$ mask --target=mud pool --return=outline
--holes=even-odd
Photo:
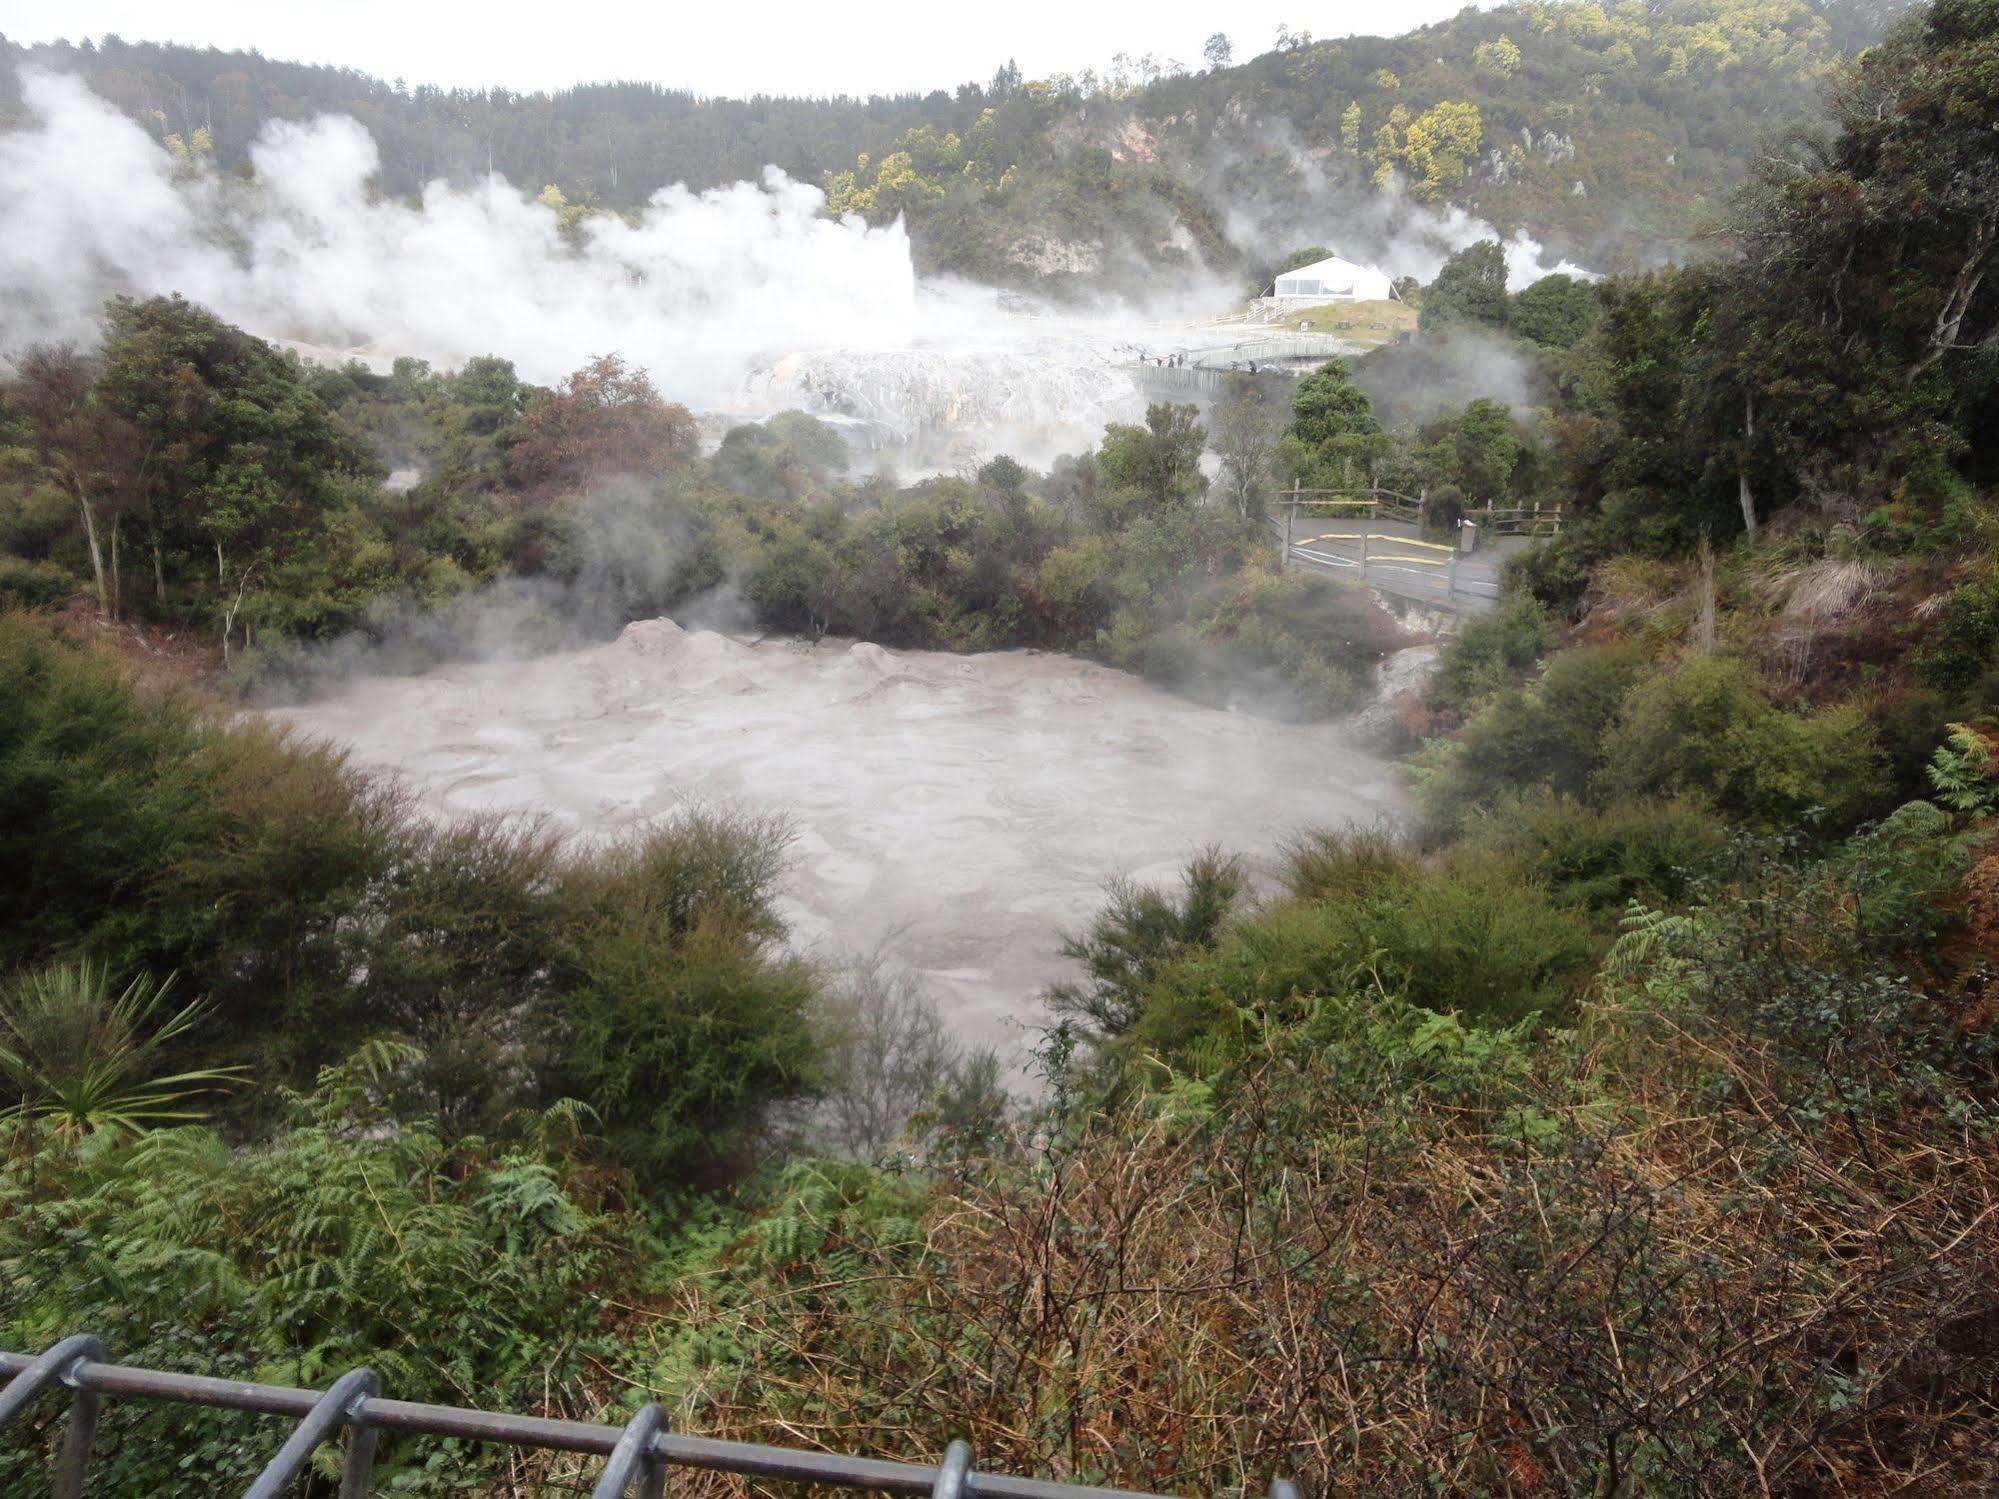
[[[1016,1054],[1043,1016],[1035,996],[1070,969],[1058,953],[1060,933],[1089,919],[1112,875],[1168,881],[1195,849],[1210,843],[1259,857],[1301,826],[1371,820],[1400,806],[1388,769],[1334,725],[1289,725],[1194,705],[1123,673],[1056,654],[1022,651],[962,656],[846,642],[745,641],[656,619],[632,625],[612,644],[524,661],[450,666],[417,677],[358,679],[337,695],[267,716],[348,747],[357,765],[397,772],[435,814],[543,813],[588,836],[699,805],[787,815],[797,829],[782,905],[796,949],[835,958],[876,947],[919,973],[963,1038]]]

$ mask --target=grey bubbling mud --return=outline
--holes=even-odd
[[[1289,725],[1198,706],[1115,670],[1059,655],[1019,650],[963,657],[841,641],[754,643],[656,620],[630,625],[613,644],[525,661],[451,666],[415,677],[357,679],[338,695],[267,717],[348,747],[356,764],[398,773],[433,814],[543,813],[587,837],[698,805],[785,814],[797,829],[781,904],[794,947],[832,957],[880,946],[930,988],[959,1037],[1015,1056],[1045,1016],[1036,998],[1047,983],[1069,975],[1059,936],[1089,920],[1112,875],[1167,882],[1203,844],[1264,856],[1296,828],[1393,814],[1400,800],[1383,762],[1358,751],[1337,725]]]

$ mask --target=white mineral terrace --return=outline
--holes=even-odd
[[[1206,843],[1261,857],[1302,827],[1372,820],[1400,804],[1384,764],[1352,746],[1339,726],[1286,724],[1194,705],[1121,672],[1051,653],[1012,651],[971,656],[897,651],[843,641],[749,643],[659,620],[631,625],[614,644],[524,661],[446,667],[418,677],[357,679],[336,696],[268,716],[348,746],[357,765],[398,772],[435,814],[546,813],[583,834],[603,834],[694,805],[787,815],[797,830],[782,900],[794,947],[833,959],[876,947],[920,974],[963,1040],[995,1045],[1014,1058],[1044,1015],[1036,996],[1070,969],[1058,953],[1060,934],[1088,921],[1112,875],[1167,881]]]

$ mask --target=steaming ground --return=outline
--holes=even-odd
[[[1199,707],[1117,671],[1062,656],[1021,650],[964,657],[840,642],[742,641],[657,620],[631,625],[614,644],[521,662],[453,666],[417,677],[358,680],[336,697],[268,716],[350,747],[356,764],[398,772],[437,814],[542,812],[585,834],[604,833],[695,805],[787,814],[798,830],[782,903],[795,946],[833,956],[882,945],[932,990],[961,1039],[1016,1053],[1043,1015],[1035,996],[1070,969],[1057,953],[1059,934],[1088,920],[1113,874],[1164,882],[1204,843],[1262,855],[1300,826],[1372,819],[1399,806],[1384,765],[1352,748],[1337,727],[1288,725]]]

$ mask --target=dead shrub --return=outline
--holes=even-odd
[[[732,1355],[682,1394],[704,1432],[932,1457],[946,1434],[964,1434],[991,1468],[1181,1492],[1227,1492],[1286,1472],[1317,1493],[1982,1492],[1998,1479],[1999,1347],[1978,1331],[1999,1316],[1999,1154],[1989,1133],[1918,1112],[1853,1110],[1837,1122],[1799,1112],[1789,1065],[1751,1039],[1647,1017],[1602,1016],[1595,1049],[1566,1071],[1403,1104],[1355,1087],[1336,1050],[1268,1057],[1211,1113],[1196,1089],[1088,1120],[1077,1139],[939,1181],[914,1234],[890,1241],[857,1214],[830,1219],[816,1259],[684,1282],[660,1326]],[[1618,1073],[1602,1093],[1563,1080]]]

